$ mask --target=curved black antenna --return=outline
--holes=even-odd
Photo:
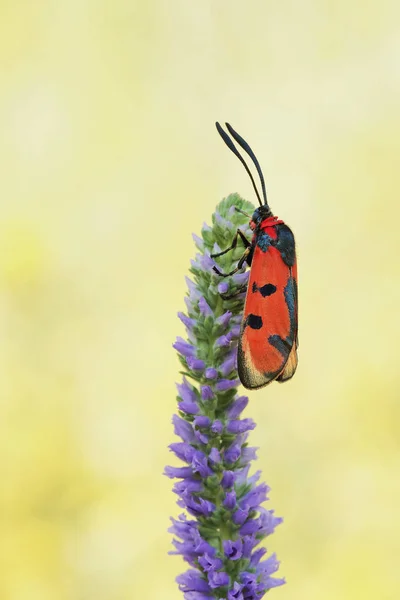
[[[239,159],[245,168],[251,180],[257,197],[259,202],[260,206],[263,206],[260,196],[253,177],[245,161],[227,134],[222,128],[217,121],[215,124],[218,131],[223,140],[228,147]]]
[[[264,179],[261,168],[257,159],[254,153],[247,142],[237,133],[229,123],[226,123],[226,127],[232,136],[251,158],[257,170],[258,174],[260,178],[263,195],[265,204],[268,205],[267,199],[266,188]]]

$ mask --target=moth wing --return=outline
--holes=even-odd
[[[256,245],[253,258],[238,349],[238,371],[241,382],[247,389],[256,389],[264,386],[275,380],[285,381],[294,375],[297,364],[297,277],[296,262],[291,266],[286,265],[278,248],[271,246],[264,252]]]

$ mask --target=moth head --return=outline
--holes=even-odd
[[[258,225],[260,225],[263,220],[273,215],[268,205],[264,204],[256,209],[253,214],[250,223],[250,227],[253,231]]]

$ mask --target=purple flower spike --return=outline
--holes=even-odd
[[[209,385],[204,385],[202,386],[201,387],[201,396],[203,400],[210,400],[214,397],[214,393],[212,389]]]
[[[203,432],[197,429],[196,429],[194,433],[196,440],[196,441],[200,443],[200,444],[207,445],[209,440],[209,436]]]
[[[241,326],[239,325],[233,325],[231,331],[232,335],[232,339],[238,339],[240,335],[241,330]]]
[[[177,336],[177,339],[173,346],[179,353],[186,357],[195,356],[195,352],[196,352],[195,348],[190,344],[186,342],[181,338]]]
[[[250,563],[251,568],[255,568],[258,564],[267,551],[266,548],[259,548],[253,552]],[[277,557],[273,554],[270,558],[274,557],[276,558]]]
[[[225,218],[229,216],[229,210],[226,215],[222,216],[219,212],[214,213],[213,220],[224,230],[228,229],[228,231],[231,227],[231,221]]]
[[[189,296],[185,296],[184,301],[187,308],[188,312],[192,312],[193,308],[193,304]]]
[[[194,569],[190,570],[183,574],[178,576],[176,579],[179,585],[180,590],[185,592],[190,591],[206,592],[210,591],[210,587],[204,579],[199,571]]]
[[[194,431],[193,430],[192,425],[183,419],[176,415],[174,415],[172,420],[174,425],[174,433],[186,442],[193,442],[195,439]]]
[[[214,421],[211,426],[211,431],[216,434],[221,434],[223,430],[223,425],[221,421],[217,419],[217,420]]]
[[[229,347],[231,342],[232,336],[231,332],[228,332],[228,334],[220,336],[214,343],[214,347],[217,348]]]
[[[243,419],[241,420],[234,420],[230,422],[227,426],[227,431],[230,433],[236,433],[236,434],[245,432],[254,429],[256,426],[255,422],[251,419]]]
[[[243,543],[240,538],[235,541],[227,540],[223,542],[223,546],[225,554],[230,560],[239,560],[242,556]]]
[[[228,417],[231,419],[236,419],[242,412],[246,407],[248,403],[248,399],[246,396],[243,396],[236,398],[228,411]]]
[[[252,557],[252,552],[255,547],[258,543],[258,542],[254,536],[245,536],[243,539],[243,557],[248,558]],[[265,551],[266,551],[264,547],[263,549]],[[254,556],[255,552],[253,555]]]
[[[221,252],[221,247],[215,242],[213,246],[212,247],[212,252],[210,253],[215,254]]]
[[[192,474],[192,468],[190,467],[176,467],[166,466],[165,469],[165,474],[170,478],[183,478],[190,477]]]
[[[191,294],[192,294],[196,297],[200,297],[199,291],[195,283],[189,277],[185,276],[185,280],[190,293]]]
[[[240,458],[241,454],[241,447],[240,443],[236,442],[235,442],[226,450],[225,455],[225,459],[227,463],[232,464],[236,462]]]
[[[223,572],[213,572],[210,574],[209,581],[210,587],[215,589],[216,588],[226,586],[230,583],[230,579],[227,573]]]
[[[250,490],[246,495],[242,497],[242,501],[246,502],[247,505],[254,507],[268,499],[267,496],[271,488],[265,483],[261,483]]]
[[[220,370],[221,374],[225,377],[232,373],[232,371],[236,369],[237,367],[237,363],[236,352],[235,355],[228,356],[228,357],[222,364],[220,368]]]
[[[194,325],[195,327],[196,322],[195,320],[190,318],[187,316],[182,312],[178,312],[178,316],[179,318],[186,327],[189,330],[193,330]]]
[[[216,507],[213,503],[200,497],[193,498],[190,494],[183,495],[181,504],[186,507],[189,513],[197,517],[210,516],[215,512]],[[180,501],[177,502],[180,504]]]
[[[218,376],[218,372],[214,367],[210,367],[205,370],[205,377],[210,380],[213,380],[217,378]]]
[[[182,384],[176,384],[177,389],[179,395],[182,400],[190,402],[196,402],[197,396],[194,387],[188,383],[187,379],[184,376]]]
[[[177,457],[186,462],[191,464],[195,450],[190,444],[183,442],[174,443],[170,444],[169,448],[175,453]]]
[[[220,558],[216,558],[205,553],[204,555],[199,558],[199,562],[205,572],[216,571],[222,567],[223,566],[223,562]]]
[[[193,402],[185,401],[181,401],[183,402],[179,402],[179,410],[188,414],[195,415],[199,412],[199,408],[197,404]]]
[[[212,596],[208,594],[204,594],[200,592],[195,591],[192,591],[184,593],[184,600],[209,600],[213,597]]]
[[[200,482],[192,477],[187,477],[175,483],[173,487],[173,490],[178,496],[183,497],[187,496],[189,494],[197,493],[202,490],[202,486]]]
[[[196,417],[194,421],[195,426],[201,428],[207,428],[209,427],[211,423],[210,418],[204,415],[200,415]]]
[[[262,508],[261,512],[260,521],[261,525],[261,529],[264,535],[267,536],[273,533],[276,527],[284,521],[281,517],[275,517],[273,510],[268,511]]]
[[[240,272],[236,273],[233,277],[234,282],[239,286],[244,286],[242,285],[247,284],[249,276],[250,271],[246,271],[244,272]]]
[[[223,506],[228,509],[231,510],[235,508],[236,504],[236,494],[234,490],[230,491],[228,491],[225,498],[223,502]]]
[[[205,368],[205,364],[203,360],[195,358],[196,357],[187,357],[186,361],[190,369],[194,371],[203,371]]]
[[[204,249],[204,242],[202,238],[193,233],[192,236],[193,240],[195,243],[195,244],[200,251],[203,251]]]
[[[198,256],[197,254],[195,259],[191,259],[190,262],[192,268],[195,269],[201,268],[201,266],[197,258],[199,255]]]
[[[217,448],[213,447],[210,451],[210,459],[213,463],[217,464],[221,462],[221,457],[219,452]]]
[[[221,379],[216,383],[215,387],[216,391],[221,392],[229,390],[238,386],[240,382],[239,381],[238,379],[231,380],[225,379]]]
[[[207,302],[203,297],[201,297],[198,304],[201,315],[202,314],[205,316],[213,316],[213,312]]]
[[[251,474],[250,466],[256,455],[256,449],[248,444],[248,438],[256,423],[250,418],[241,418],[249,399],[238,394],[237,351],[245,293],[241,290],[248,282],[248,272],[241,272],[224,281],[213,270],[214,265],[224,273],[232,271],[237,265],[238,252],[234,250],[212,260],[211,255],[229,247],[229,238],[239,227],[249,240],[252,234],[248,226],[248,219],[236,207],[251,215],[255,208],[236,195],[231,195],[220,203],[213,218],[213,228],[203,225],[201,237],[192,236],[199,251],[191,262],[190,275],[187,279],[188,293],[184,300],[188,310],[177,314],[186,328],[186,339],[178,337],[174,343],[184,375],[177,385],[179,415],[173,417],[174,432],[179,437],[169,447],[179,465],[165,467],[165,475],[174,480],[173,491],[177,497],[177,504],[184,512],[172,521],[173,548],[170,554],[180,554],[190,568],[176,579],[185,600],[260,600],[268,590],[283,584],[284,580],[273,576],[279,564],[274,554],[267,556],[259,541],[272,533],[281,520],[263,506],[267,500],[268,486],[260,480],[260,471]]]
[[[195,451],[192,462],[193,472],[198,472],[201,477],[207,477],[212,474],[212,471],[208,465],[207,458],[201,451]]]
[[[245,508],[240,508],[234,513],[232,518],[234,523],[237,525],[243,525],[245,522],[248,516],[249,512],[249,508],[247,507]]]
[[[206,270],[207,268],[208,270],[212,269],[215,264],[214,260],[208,255],[206,254],[204,254],[201,258],[200,264],[202,269]]]
[[[241,463],[243,466],[251,461],[256,460],[257,456],[257,447],[246,447],[242,449]]]
[[[224,471],[223,476],[221,481],[221,485],[225,488],[230,488],[233,486],[235,479],[235,473],[232,471]]]
[[[239,582],[234,582],[234,584],[232,590],[228,592],[227,600],[245,600],[243,594],[241,593],[243,586],[238,583]]]
[[[216,319],[216,323],[217,323],[224,329],[227,327],[230,321],[232,316],[232,312],[230,311],[226,311],[226,312]]]

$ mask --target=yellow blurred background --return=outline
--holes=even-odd
[[[195,250],[190,232],[198,233],[222,197],[235,190],[254,202],[251,185],[244,170],[218,137],[213,121],[229,121],[251,143],[263,167],[272,209],[294,229],[298,243],[300,296],[300,361],[294,380],[252,393],[246,415],[259,423],[250,440],[260,448],[258,465],[272,490],[269,506],[286,519],[267,543],[282,561],[279,575],[287,577],[287,585],[270,593],[279,600],[394,600],[400,598],[400,373],[398,343],[400,331],[399,207],[400,173],[400,5],[395,0],[318,2],[211,0],[106,0],[3,0],[0,4],[0,413],[0,600],[177,600],[182,597],[173,578],[186,567],[180,558],[170,556],[169,516],[178,514],[171,481],[162,476],[164,464],[174,462],[166,447],[174,439],[171,423],[179,365],[171,344],[183,332],[175,312],[184,309],[185,275]]]

